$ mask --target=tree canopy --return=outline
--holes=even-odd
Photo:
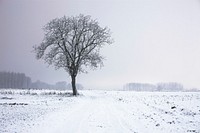
[[[46,63],[50,65],[54,65],[56,69],[63,68],[69,73],[72,79],[72,83],[73,93],[75,96],[77,93],[75,83],[75,79],[78,73],[82,72],[86,72],[83,66],[94,68],[96,68],[103,65],[103,58],[100,54],[100,48],[107,44],[112,44],[113,41],[111,37],[110,29],[106,27],[102,28],[96,20],[91,19],[91,17],[80,14],[79,16],[71,17],[67,17],[65,16],[61,18],[57,18],[52,20],[45,25],[44,29],[45,33],[44,38],[42,42],[39,46],[35,46],[34,49],[36,53],[36,59],[44,59]]]

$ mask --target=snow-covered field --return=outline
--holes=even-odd
[[[141,92],[119,91],[108,91],[86,90],[80,91],[81,96],[73,97],[66,93],[57,91],[44,91],[0,90],[0,133],[170,133],[168,132],[177,133],[184,133],[191,132],[200,133],[200,92]]]

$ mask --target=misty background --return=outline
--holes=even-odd
[[[77,78],[77,82],[82,84],[84,88],[93,89],[99,89],[103,88],[110,89],[115,89],[120,88],[126,83],[136,82],[137,83],[146,83],[155,84],[159,82],[178,82],[189,88],[196,87],[200,88],[200,25],[200,0],[139,0],[51,0],[0,0],[0,71],[7,71],[24,73],[34,81],[40,80],[50,84],[55,84],[59,81],[71,82],[68,74],[62,69],[56,70],[52,67],[44,63],[44,61],[35,59],[35,54],[32,47],[41,43],[44,35],[42,28],[46,23],[55,18],[65,16],[75,16],[80,14],[91,15],[92,19],[96,19],[102,27],[106,26],[110,28],[112,32],[112,36],[115,41],[112,45],[103,47],[101,54],[107,58],[104,62],[104,67],[95,71],[90,70],[88,74],[80,74]]]

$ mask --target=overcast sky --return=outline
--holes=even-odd
[[[0,71],[5,71],[22,72],[31,77],[33,81],[38,79],[53,84],[58,81],[65,81],[70,82],[69,76],[63,69],[57,70],[49,66],[42,61],[35,60],[35,55],[32,51],[33,45],[39,45],[43,38],[44,33],[42,27],[52,19],[66,15],[69,16],[82,14],[89,15],[94,19],[98,20],[101,26],[107,26],[111,29],[113,37],[115,41],[112,45],[103,47],[101,54],[107,58],[104,62],[104,67],[95,71],[90,70],[88,74],[78,75],[78,82],[90,89],[95,88],[121,88],[125,83],[132,82],[152,83],[163,82],[169,82],[173,81],[182,83],[186,87],[200,87],[200,0],[0,0]]]

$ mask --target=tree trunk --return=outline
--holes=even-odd
[[[77,93],[76,84],[76,76],[71,76],[72,82],[71,81],[73,93],[74,97],[75,96],[79,93]]]

